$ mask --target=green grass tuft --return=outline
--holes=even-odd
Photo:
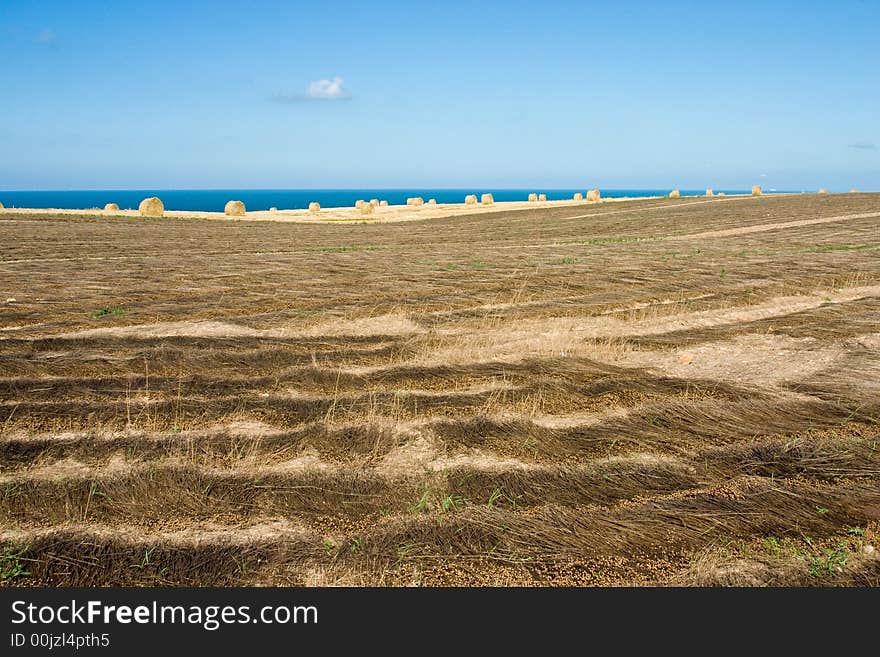
[[[27,548],[19,548],[17,549],[9,547],[0,553],[0,583],[4,583],[20,577],[32,574],[24,568],[24,556],[27,552]]]

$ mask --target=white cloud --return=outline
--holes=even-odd
[[[332,100],[349,98],[350,96],[344,85],[344,78],[336,76],[331,80],[325,79],[314,81],[309,84],[306,94],[306,98],[318,100]]]
[[[351,95],[345,87],[343,78],[338,76],[331,79],[323,79],[310,82],[304,93],[279,92],[270,98],[274,102],[284,104],[292,104],[309,101],[342,100],[346,100],[351,99]]]

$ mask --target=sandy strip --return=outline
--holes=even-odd
[[[765,224],[728,229],[708,231],[664,238],[670,241],[676,241],[705,238],[733,236],[805,226],[876,217],[880,217],[880,211],[870,213],[864,213],[844,215],[804,220],[798,220],[786,222]]]
[[[372,214],[361,214],[359,209],[352,207],[322,208],[319,213],[310,213],[307,209],[247,212],[245,217],[230,217],[221,212],[165,210],[164,218],[205,219],[239,221],[268,221],[294,223],[388,223],[523,210],[596,207],[610,203],[656,200],[666,198],[662,196],[605,198],[599,201],[565,200],[536,202],[520,201],[496,202],[491,205],[468,205],[460,203],[415,206],[395,205],[374,208]],[[137,210],[106,211],[99,209],[59,209],[5,208],[0,210],[0,217],[4,214],[32,215],[38,217],[49,215],[68,215],[136,218],[140,216]],[[749,195],[733,195],[697,201],[689,200],[703,197],[682,197],[681,201],[651,207],[670,207],[748,198],[754,198]],[[585,218],[593,215],[583,215],[572,218]],[[772,196],[785,196],[783,193]]]
[[[268,539],[314,542],[315,532],[292,521],[266,518],[244,527],[231,527],[207,523],[200,523],[185,529],[170,531],[148,532],[138,526],[94,524],[86,522],[61,524],[49,527],[38,527],[22,529],[3,529],[0,533],[0,542],[26,543],[39,539],[56,537],[60,531],[91,536],[93,540],[109,540],[121,542],[134,546],[154,546],[160,542],[180,546],[189,546],[207,543],[234,545],[249,545],[256,541]]]

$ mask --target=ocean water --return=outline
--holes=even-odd
[[[264,210],[274,207],[281,209],[303,209],[308,207],[309,202],[316,201],[323,207],[352,207],[357,200],[375,198],[387,200],[391,205],[403,205],[408,197],[421,196],[426,201],[433,197],[439,203],[462,203],[467,194],[493,193],[495,201],[526,201],[529,193],[546,193],[548,200],[570,200],[575,192],[586,193],[586,189],[463,189],[311,189],[239,190],[233,189],[211,190],[114,190],[18,191],[0,191],[0,201],[5,207],[78,209],[101,208],[107,203],[114,202],[122,209],[136,209],[143,198],[157,195],[164,203],[166,210],[197,211],[222,211],[228,200],[241,200],[249,211]],[[667,195],[671,189],[600,189],[602,197],[642,197]],[[706,190],[680,190],[683,196],[704,194]],[[726,194],[749,193],[750,190],[720,190]]]

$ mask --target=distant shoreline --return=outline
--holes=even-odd
[[[195,212],[222,212],[227,200],[241,200],[249,211],[268,210],[273,207],[286,210],[307,209],[312,201],[326,208],[354,207],[356,201],[374,198],[388,201],[389,205],[405,205],[408,197],[422,197],[426,203],[433,197],[438,204],[462,204],[466,195],[474,194],[479,198],[484,193],[492,193],[496,202],[525,202],[531,193],[546,194],[548,201],[570,201],[577,192],[586,196],[587,189],[558,189],[432,188],[353,189],[294,189],[280,190],[228,189],[201,190],[160,189],[102,190],[34,190],[0,191],[0,203],[7,207],[42,209],[61,209],[80,210],[102,208],[108,203],[115,203],[122,209],[136,209],[143,198],[158,196],[168,210]],[[647,198],[666,196],[672,189],[600,189],[602,198]],[[681,189],[682,196],[703,196],[705,189]],[[749,194],[750,189],[715,189],[728,195]],[[765,193],[778,193],[768,189]]]
[[[587,211],[609,203],[616,203],[666,199],[666,195],[631,197],[605,197],[598,201],[576,200],[518,201],[496,201],[487,205],[482,204],[448,203],[416,206],[408,205],[390,205],[374,208],[368,213],[362,213],[360,209],[351,206],[322,208],[317,212],[311,212],[307,209],[288,209],[247,211],[244,216],[231,216],[221,212],[165,209],[163,219],[192,219],[305,223],[387,223],[511,211],[535,210],[553,208],[582,208]],[[0,215],[13,213],[40,216],[63,215],[134,218],[141,216],[137,209],[104,210],[97,208],[86,209],[68,208],[29,208],[7,207],[0,211]],[[726,194],[722,196],[688,195],[668,199],[670,203],[722,202],[745,199],[788,196],[792,193],[777,192],[754,198],[750,193]]]

